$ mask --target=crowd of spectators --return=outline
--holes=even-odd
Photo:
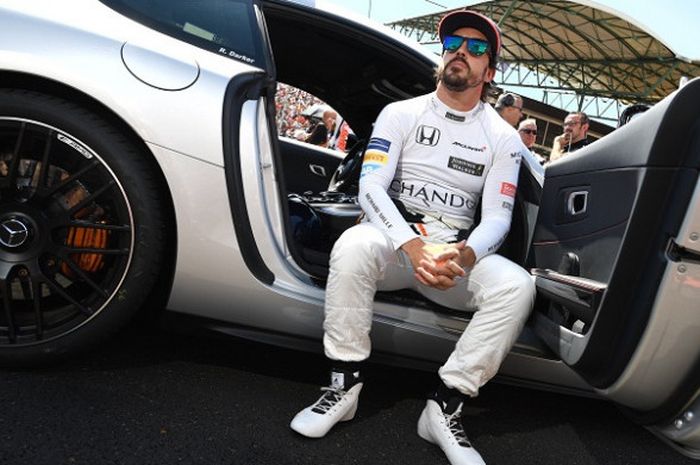
[[[297,88],[278,82],[275,100],[278,135],[303,140],[310,126],[310,120],[301,115],[304,111],[314,106],[324,105],[324,102],[310,94]]]
[[[345,152],[358,140],[347,123],[328,105],[318,98],[304,91],[289,85],[278,83],[275,99],[277,129],[280,136],[292,138],[312,144]]]

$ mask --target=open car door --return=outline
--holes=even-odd
[[[700,384],[700,185],[698,181],[700,157],[700,79],[695,79],[635,120],[593,144],[548,167],[531,252],[538,293],[534,319],[537,333],[557,355],[602,395],[618,403],[642,424],[653,426],[691,455],[700,454],[700,399],[698,395]]]

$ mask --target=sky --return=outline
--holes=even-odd
[[[700,17],[700,0],[596,0],[598,4],[610,7],[624,14],[646,30],[650,30],[678,55],[691,59],[700,60],[700,28],[696,25]],[[330,3],[339,5],[356,13],[381,23],[385,23],[397,20],[478,3],[482,1],[456,0],[325,0]]]

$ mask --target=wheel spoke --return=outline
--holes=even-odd
[[[35,317],[36,335],[37,340],[43,339],[43,329],[44,323],[43,318],[43,314],[41,310],[42,296],[42,282],[36,279],[32,279],[33,305]]]
[[[28,300],[32,298],[32,290],[31,285],[28,278],[26,277],[20,277],[19,280],[22,291],[23,299]]]
[[[53,186],[45,190],[41,188],[41,195],[47,197],[52,195],[60,190],[65,188],[89,171],[101,165],[100,164],[99,160],[93,160],[78,171],[74,173],[60,183]]]
[[[96,229],[100,229],[114,231],[123,232],[127,232],[131,231],[131,227],[128,225],[113,225],[101,223],[87,221],[81,220],[71,220],[69,223],[70,226],[81,227]]]
[[[24,138],[26,127],[26,122],[21,122],[15,145],[8,168],[8,175],[3,181],[1,187],[4,188],[15,188],[16,186],[17,176],[19,167],[20,151]]]
[[[47,180],[49,169],[49,157],[52,146],[52,142],[53,140],[52,136],[54,132],[53,130],[49,130],[48,133],[47,140],[42,158],[39,176],[38,179],[37,188],[41,188],[45,186]]]
[[[17,330],[13,312],[12,312],[10,281],[9,279],[2,279],[0,282],[0,291],[2,294],[3,307],[7,322],[8,337],[11,342],[15,342],[17,337]]]
[[[113,179],[110,179],[106,184],[94,192],[72,207],[67,213],[69,217],[72,217],[74,214],[88,205],[105,192],[114,186],[115,183]]]
[[[86,283],[96,291],[104,298],[108,298],[109,294],[93,280],[78,266],[66,255],[59,255],[63,262]]]
[[[55,283],[50,279],[46,276],[45,282],[50,288],[63,298],[72,304],[82,313],[86,315],[90,316],[94,313],[91,309],[85,306],[71,297],[59,284]]]

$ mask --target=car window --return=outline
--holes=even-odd
[[[279,135],[301,141],[342,151],[346,151],[350,149],[356,138],[354,133],[342,116],[325,102],[312,94],[293,86],[282,83],[278,83],[275,96],[276,122]],[[335,123],[330,130],[324,128],[323,117],[326,110],[336,113]]]
[[[250,0],[210,0],[205,2],[188,0],[101,0],[104,4],[125,15],[147,26],[202,48],[252,65],[263,66],[261,41],[254,9]]]

